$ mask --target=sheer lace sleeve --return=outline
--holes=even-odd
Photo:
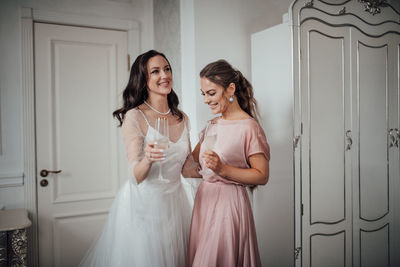
[[[128,163],[128,177],[132,183],[137,184],[136,176],[135,178],[134,174],[134,168],[137,162],[143,158],[144,154],[144,137],[140,122],[144,120],[138,110],[132,109],[127,112],[124,119],[122,126],[122,135],[125,146]]]
[[[189,119],[185,113],[184,116],[186,131],[186,137],[188,141],[188,146],[189,146],[188,150],[189,152],[182,169],[182,175],[187,178],[192,177],[202,177],[199,173],[199,163],[195,162],[191,152],[192,150],[190,139],[190,124]]]

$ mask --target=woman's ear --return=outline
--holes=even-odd
[[[229,96],[233,96],[235,94],[236,88],[235,83],[230,83],[226,90],[226,91]]]

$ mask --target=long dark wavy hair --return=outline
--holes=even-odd
[[[258,116],[257,103],[254,97],[253,90],[251,83],[246,79],[240,71],[235,69],[225,60],[220,60],[210,63],[203,68],[200,73],[200,78],[206,78],[212,82],[221,86],[225,89],[227,89],[231,83],[234,83],[236,88],[235,95],[241,108],[253,118],[258,121]]]
[[[141,105],[148,97],[148,85],[147,87],[148,75],[147,64],[150,58],[158,55],[163,57],[167,61],[170,66],[172,72],[172,68],[168,60],[164,54],[154,50],[151,50],[138,56],[133,64],[131,68],[129,80],[127,85],[122,95],[123,97],[123,103],[122,107],[118,109],[113,112],[113,117],[119,120],[119,126],[121,126],[123,122],[126,112]],[[178,108],[179,100],[175,92],[173,90],[167,95],[168,105],[172,114],[178,117],[180,122],[183,118],[183,114]]]

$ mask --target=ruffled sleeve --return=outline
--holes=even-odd
[[[270,150],[265,133],[264,132],[260,125],[255,121],[253,121],[246,130],[245,137],[246,160],[249,162],[249,157],[252,155],[261,153],[261,155],[262,153],[269,162],[270,159]]]
[[[137,110],[132,109],[127,112],[124,119],[122,126],[122,135],[125,146],[128,163],[128,175],[129,179],[133,184],[137,184],[137,181],[133,171],[136,164],[143,158],[144,154],[144,136],[139,123],[140,118]]]

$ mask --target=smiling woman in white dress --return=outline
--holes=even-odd
[[[180,178],[181,174],[185,177],[200,177],[197,171],[197,167],[192,158],[189,137],[188,117],[178,109],[179,100],[172,88],[173,81],[171,67],[164,54],[151,50],[137,57],[132,67],[128,84],[123,93],[123,107],[112,113],[122,126],[122,132],[129,164],[128,173],[129,179],[121,188],[116,197],[110,210],[109,217],[99,238],[87,253],[79,266],[175,266],[185,266],[185,260],[189,234],[191,214],[191,208]],[[167,118],[169,126],[169,148],[165,150],[157,149],[153,139],[155,131],[155,122],[157,118]],[[160,167],[163,180],[162,182],[159,177]]]

